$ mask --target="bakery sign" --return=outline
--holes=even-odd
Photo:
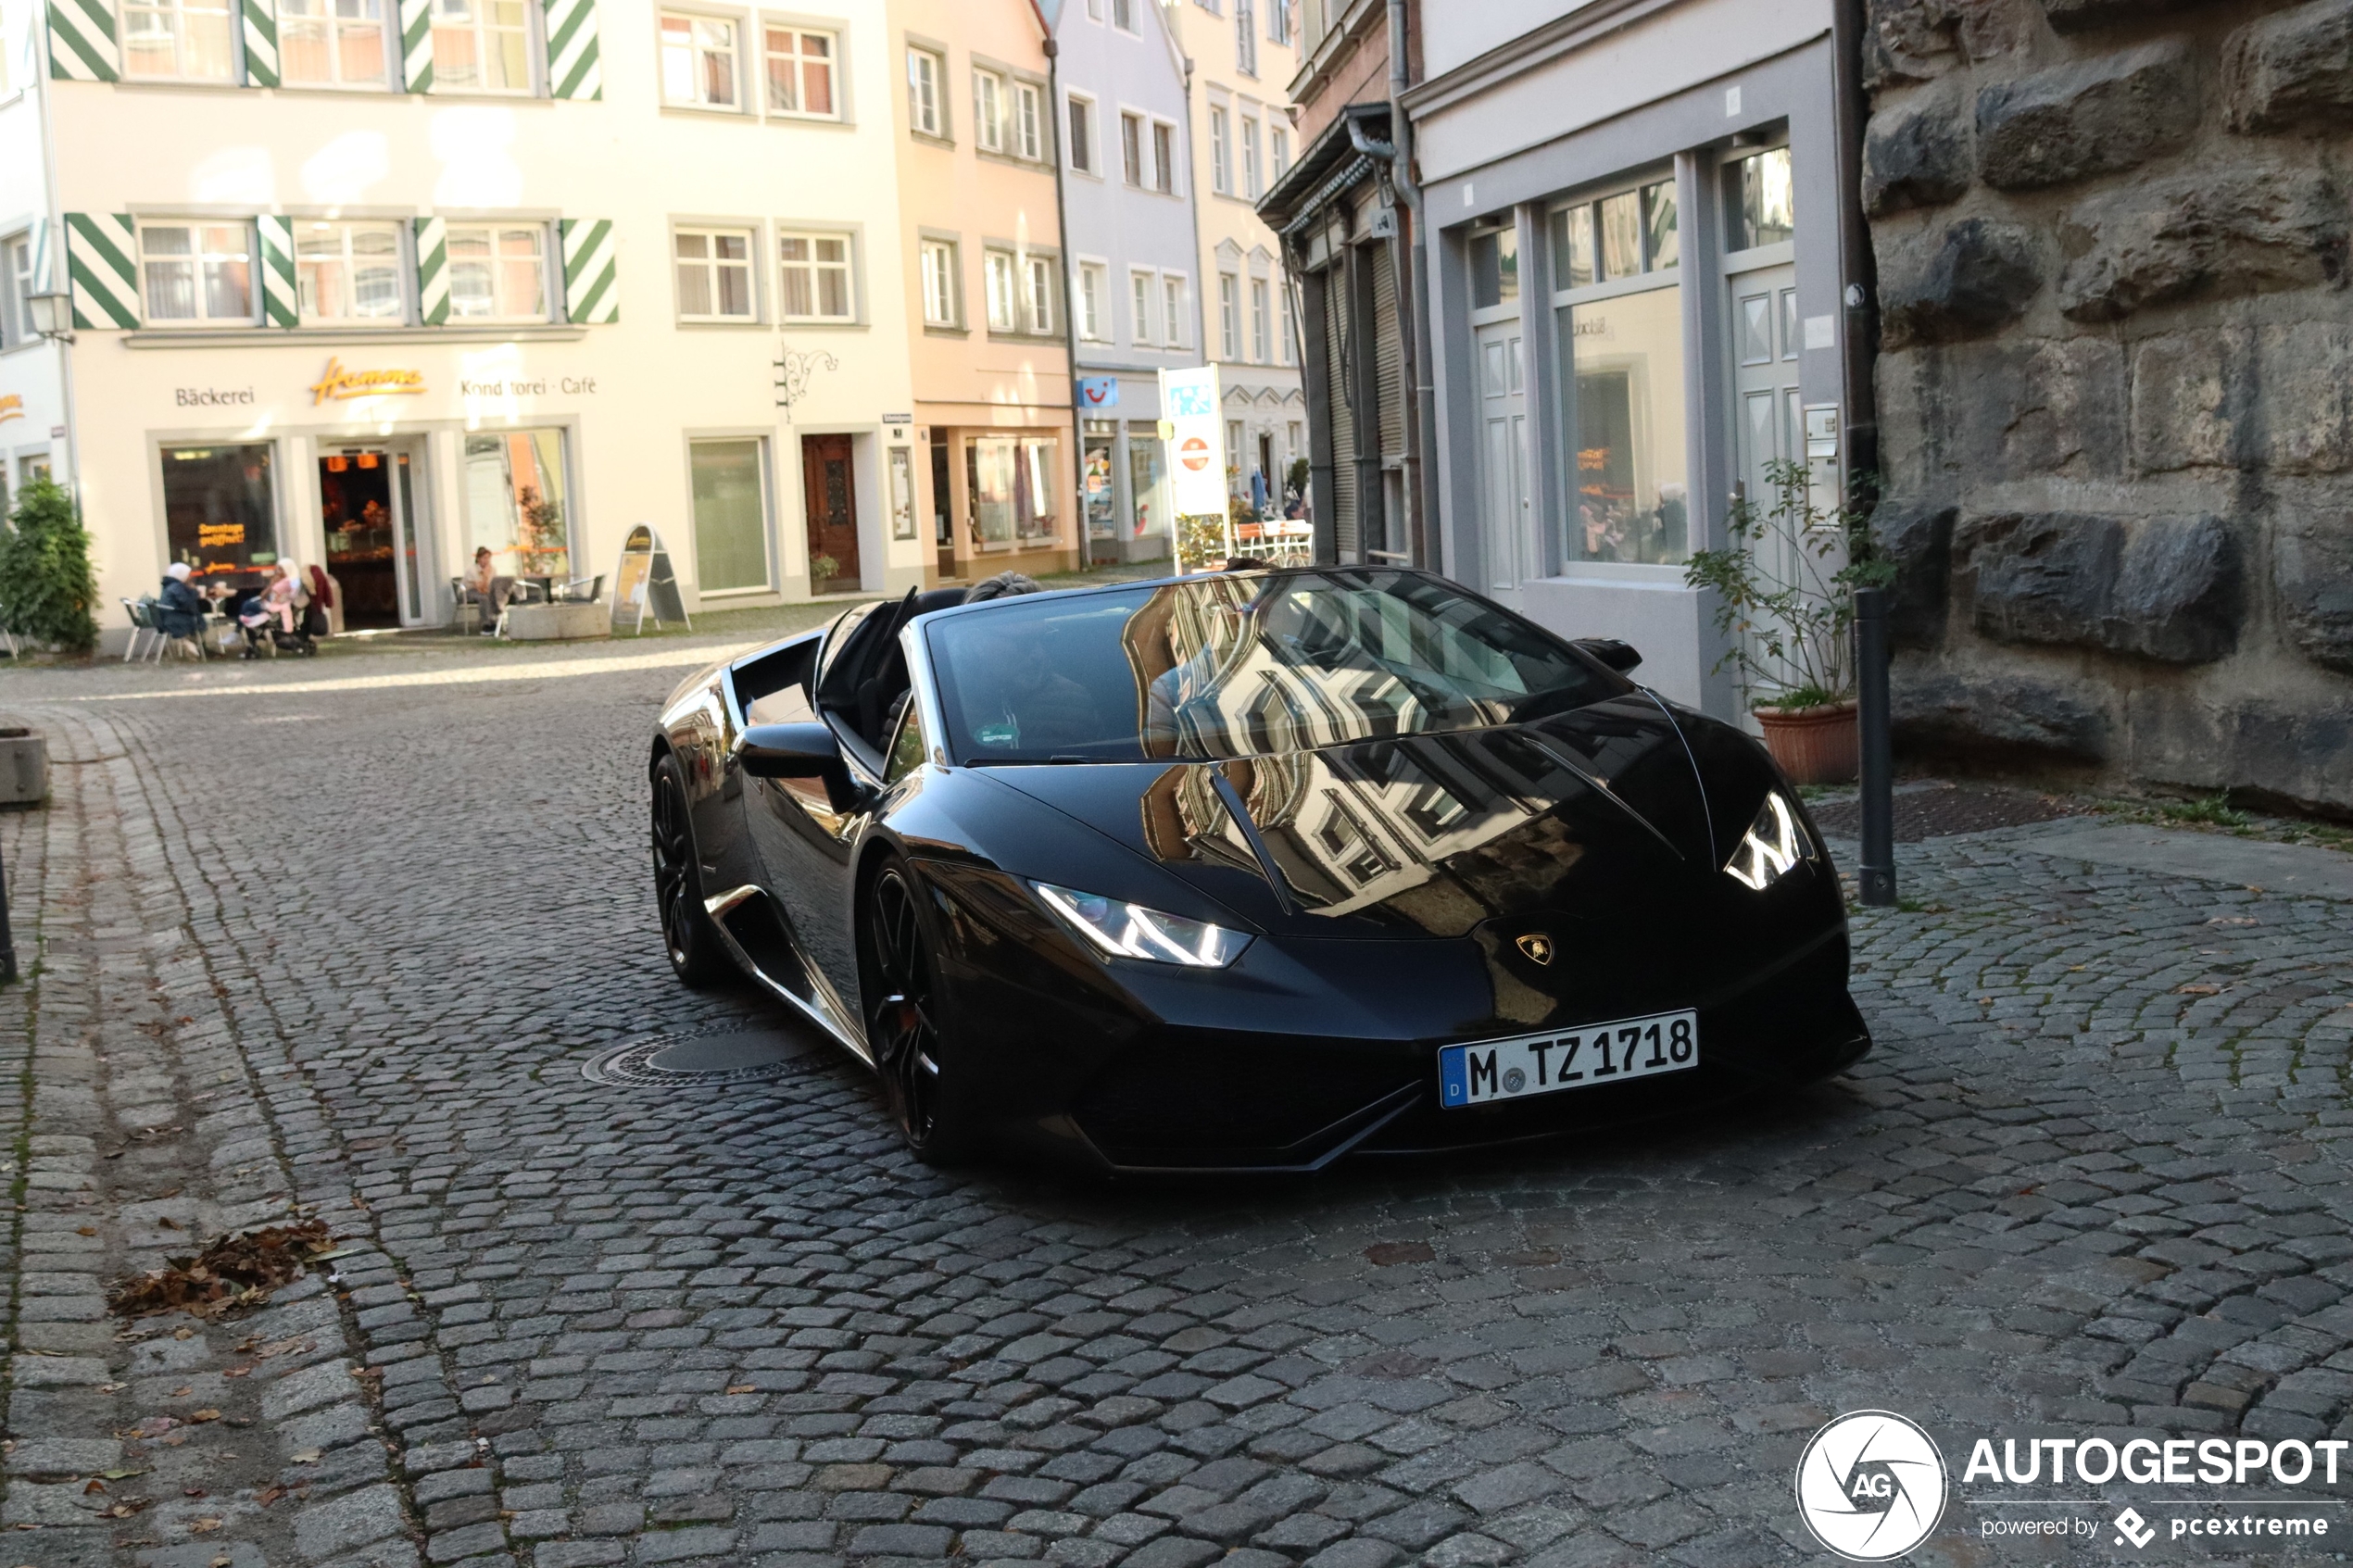
[[[310,385],[314,408],[329,401],[344,401],[384,395],[420,395],[427,390],[422,371],[410,369],[346,370],[338,358],[331,356],[321,378]]]
[[[0,395],[0,422],[24,418],[23,399],[20,395]]]

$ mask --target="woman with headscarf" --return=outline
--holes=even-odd
[[[167,567],[158,595],[157,627],[169,640],[195,639],[200,636],[208,608],[203,596],[189,584],[194,571],[188,563],[176,561]]]
[[[315,638],[330,635],[332,629],[331,616],[334,607],[333,582],[321,565],[313,564],[307,569],[309,605],[303,617],[306,633]]]

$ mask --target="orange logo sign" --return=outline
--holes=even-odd
[[[392,369],[353,371],[343,367],[338,357],[331,357],[321,379],[310,386],[315,407],[330,400],[346,400],[388,395],[421,395],[427,390],[421,370]]]

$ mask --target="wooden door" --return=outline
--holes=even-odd
[[[847,434],[825,434],[802,437],[802,468],[804,479],[809,555],[813,563],[819,557],[830,557],[836,564],[830,579],[821,578],[812,571],[812,592],[856,591],[862,579],[852,460],[852,438]]]

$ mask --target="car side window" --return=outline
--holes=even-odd
[[[911,700],[902,700],[899,719],[886,755],[884,780],[886,788],[892,785],[922,765],[927,751],[915,704]]]

